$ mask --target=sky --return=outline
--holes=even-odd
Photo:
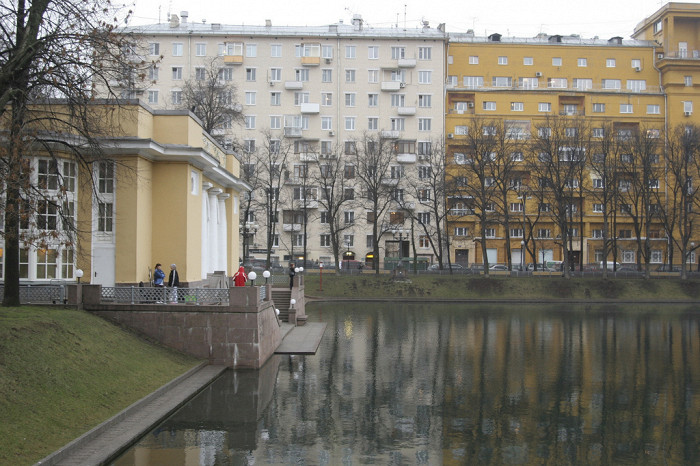
[[[168,12],[178,14],[182,11],[188,11],[190,21],[236,25],[263,25],[268,18],[274,26],[322,26],[342,21],[349,25],[353,15],[361,15],[366,25],[372,27],[384,27],[417,28],[426,20],[434,29],[441,23],[446,23],[446,31],[458,33],[473,29],[477,36],[486,36],[493,33],[517,37],[532,37],[540,33],[567,35],[578,34],[584,38],[598,37],[604,39],[616,36],[630,38],[635,26],[667,2],[656,0],[473,0],[254,0],[135,0],[134,15],[130,25],[152,24],[166,21]]]

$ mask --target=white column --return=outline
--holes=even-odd
[[[219,209],[217,196],[222,193],[222,190],[218,188],[211,188],[207,191],[209,198],[209,233],[208,237],[209,245],[209,267],[207,272],[213,272],[216,268],[218,264],[218,256],[219,252],[218,248],[219,244],[218,239],[218,216]]]
[[[226,201],[231,195],[227,193],[218,194],[219,219],[218,232],[218,239],[219,243],[218,252],[218,265],[216,269],[228,273],[227,268],[228,257],[227,248],[227,239],[228,241],[227,228]]]
[[[202,202],[201,221],[202,225],[201,232],[201,278],[204,279],[207,277],[207,272],[210,268],[209,263],[209,243],[208,239],[209,231],[209,197],[207,193],[208,190],[214,186],[208,182],[202,182]]]

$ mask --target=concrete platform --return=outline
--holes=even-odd
[[[142,435],[152,429],[163,419],[172,413],[222,373],[227,367],[202,364],[184,374],[159,389],[65,446],[38,462],[37,465],[94,465],[103,464],[113,459]]]
[[[311,355],[316,354],[327,325],[326,323],[306,323],[305,325],[293,327],[284,337],[282,342],[279,347],[275,350],[275,354],[292,354]]]

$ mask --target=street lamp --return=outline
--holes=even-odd
[[[525,272],[525,244],[524,240],[521,240],[521,271]]]
[[[265,284],[267,285],[269,277],[270,277],[270,272],[267,270],[266,269],[263,273],[263,277],[265,278]]]
[[[346,256],[346,270],[348,274],[350,272],[349,268],[350,246],[350,241],[346,241],[346,249],[347,247]]]
[[[82,276],[83,278],[84,273],[82,269],[76,269],[75,271],[75,275],[77,279],[77,282],[80,283]]]
[[[256,280],[257,276],[256,272],[252,271],[248,274],[248,276],[251,281],[251,286],[254,286],[255,278]]]
[[[258,225],[250,222],[246,222],[243,227],[243,233],[242,231],[243,239],[243,264],[246,264],[248,262],[249,254],[250,242],[250,238],[254,237],[258,229]]]
[[[322,291],[322,276],[323,266],[324,266],[322,261],[320,262],[319,263],[319,272],[320,276],[319,279],[319,291]]]

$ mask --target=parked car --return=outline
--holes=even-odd
[[[681,266],[677,265],[665,264],[661,264],[653,271],[658,272],[675,272],[680,273],[681,271]]]
[[[495,264],[491,266],[490,265],[489,270],[498,271],[508,271],[508,266],[503,264]]]
[[[484,271],[484,265],[480,263],[473,263],[468,269],[470,273],[483,273]]]
[[[451,268],[454,271],[463,271],[464,267],[460,264],[452,263],[453,264],[449,264],[449,268],[448,269],[448,264],[443,264],[443,271],[447,271]],[[427,270],[431,272],[439,272],[440,270],[439,264],[433,264],[429,266]]]

